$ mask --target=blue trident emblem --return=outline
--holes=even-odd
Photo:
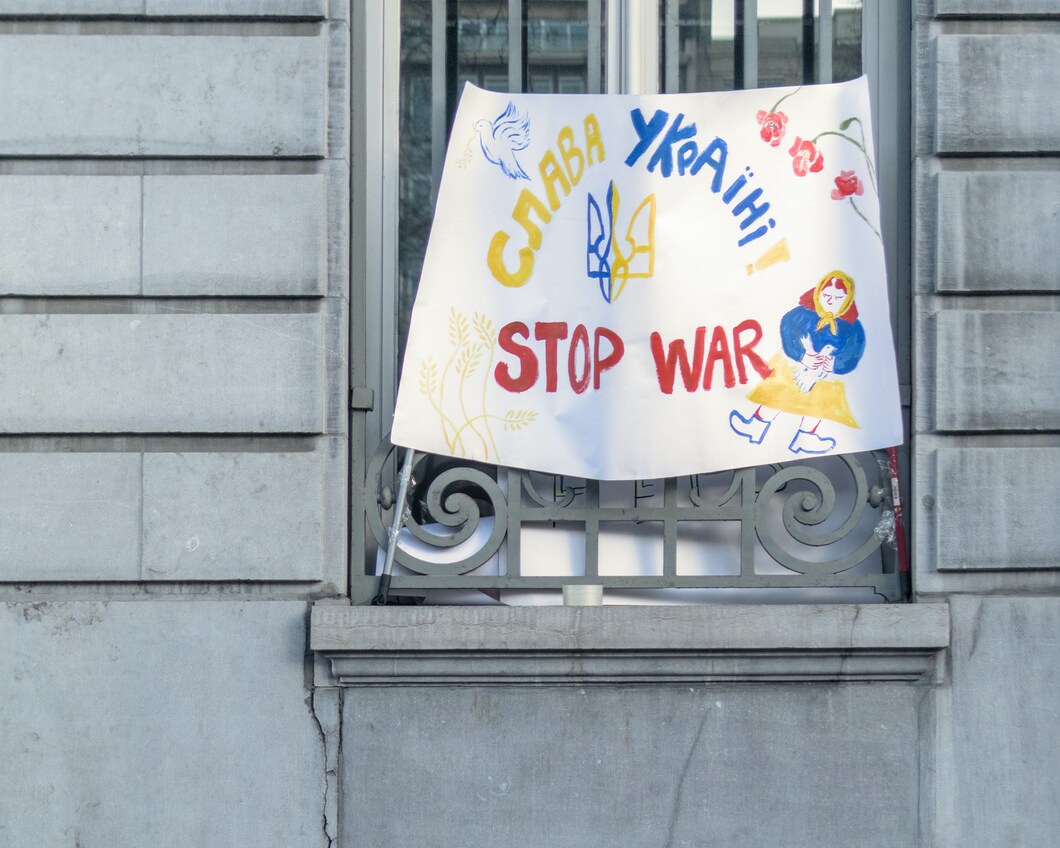
[[[586,272],[589,279],[598,281],[601,293],[606,302],[613,303],[621,294],[629,279],[650,279],[654,272],[655,244],[654,236],[657,205],[655,194],[648,194],[635,209],[624,236],[614,238],[619,215],[620,199],[619,193],[612,180],[608,185],[603,208],[592,194],[588,195],[587,218]]]

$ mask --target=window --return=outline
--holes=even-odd
[[[377,538],[383,523],[374,501],[396,472],[372,453],[385,438],[409,315],[430,226],[432,204],[458,90],[465,80],[495,90],[572,93],[718,90],[847,80],[867,72],[873,96],[886,251],[903,384],[908,385],[908,237],[904,230],[908,200],[908,11],[874,0],[405,0],[365,10],[366,65],[381,81],[365,105],[364,238],[365,290],[364,361],[353,368],[375,392],[376,403],[365,424],[366,469],[353,468],[355,482],[368,475],[364,504]],[[886,533],[886,479],[871,456],[852,461],[832,456],[805,473],[779,480],[774,468],[736,472],[724,480],[697,477],[674,481],[631,481],[621,492],[595,483],[501,471],[492,488],[502,507],[481,491],[472,497],[489,520],[479,533],[491,548],[496,540],[510,587],[532,587],[541,555],[552,564],[565,559],[587,563],[584,581],[600,577],[600,563],[626,562],[606,578],[614,585],[642,585],[648,563],[663,564],[654,586],[696,585],[703,577],[694,562],[710,560],[714,588],[788,584],[801,590],[860,585],[893,600],[898,594],[894,563],[874,552],[867,564],[849,565],[867,549],[876,552],[875,532]],[[448,471],[446,462],[421,463],[415,518],[424,519],[426,491],[433,477]],[[857,502],[818,521],[832,485]],[[363,574],[355,558],[354,583],[375,571],[375,541],[369,533]],[[753,505],[768,496],[776,503],[773,516],[755,518]],[[497,588],[497,579],[477,572],[477,588]],[[794,535],[795,554],[783,554],[778,538]],[[538,531],[545,526],[573,530],[544,537]],[[408,586],[438,583],[432,578],[408,577]],[[517,516],[505,498],[517,486]],[[613,552],[621,548],[640,552],[624,559]],[[525,527],[525,538],[512,539],[511,529]],[[459,532],[447,542],[469,545]],[[724,521],[740,507],[744,519]],[[763,549],[775,563],[761,567]],[[821,554],[820,539],[832,545]]]

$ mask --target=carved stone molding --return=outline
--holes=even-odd
[[[947,604],[879,605],[515,607],[374,607],[319,603],[312,610],[310,647],[328,663],[333,683],[344,686],[417,685],[680,685],[714,683],[911,682],[932,680],[940,654],[949,645],[949,613]]]

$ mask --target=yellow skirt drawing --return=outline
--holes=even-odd
[[[858,428],[847,401],[843,382],[833,380],[823,380],[816,383],[809,392],[803,392],[795,384],[792,362],[783,352],[779,352],[768,362],[774,370],[772,375],[756,386],[748,396],[748,400],[775,410],[816,418],[832,420],[852,428]]]

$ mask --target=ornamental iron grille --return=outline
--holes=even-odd
[[[866,600],[874,594],[889,602],[903,599],[894,541],[894,515],[885,453],[828,457],[781,465],[650,481],[606,482],[559,477],[416,453],[391,586],[391,595],[428,590],[478,590],[488,593],[559,589],[570,584],[601,584],[605,592],[671,589],[715,590],[701,595],[682,593],[678,599],[747,602],[771,588],[771,600],[825,601]],[[397,487],[396,449],[385,440],[369,465],[365,491],[369,526],[381,550],[386,547]],[[375,595],[379,583],[371,563],[352,585],[353,602],[366,602]],[[543,550],[554,552],[550,562],[530,561]],[[560,547],[543,543],[549,533]]]

